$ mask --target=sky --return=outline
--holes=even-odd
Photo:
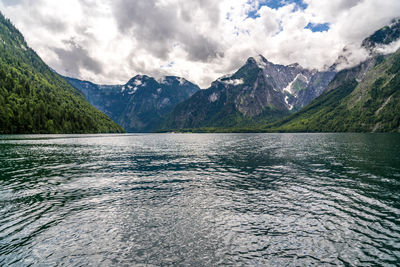
[[[217,0],[38,0],[0,0],[0,11],[13,22],[22,33],[30,46],[37,52],[46,63],[60,74],[101,84],[124,84],[132,77],[138,74],[144,74],[158,78],[167,75],[174,75],[186,78],[204,88],[219,77],[234,72],[251,56],[261,54],[271,62],[284,65],[298,63],[306,68],[324,70],[333,64],[345,47],[350,59],[348,67],[364,60],[368,56],[360,47],[362,40],[389,23],[393,18],[400,17],[400,0]]]

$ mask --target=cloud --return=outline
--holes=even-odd
[[[391,44],[384,46],[386,45],[381,45],[375,48],[375,51],[382,54],[390,54],[395,52],[399,50],[400,46],[400,39],[396,41],[391,43]]]
[[[62,65],[57,68],[63,68],[64,72],[72,74],[74,76],[81,76],[80,70],[85,69],[96,74],[101,74],[103,71],[103,66],[101,62],[93,58],[89,54],[89,52],[78,44],[73,40],[63,41],[68,47],[68,49],[54,47],[52,49],[57,55]]]
[[[219,19],[219,10],[214,1],[204,0],[176,2],[167,2],[163,3],[155,0],[137,0],[137,1],[123,0],[113,1],[112,8],[119,28],[121,32],[129,36],[133,36],[137,39],[146,44],[143,48],[149,53],[161,59],[167,59],[173,48],[174,43],[178,43],[183,46],[188,55],[188,60],[199,61],[206,61],[214,57],[218,54],[218,43],[210,38],[207,32],[197,28],[197,25],[206,23],[218,25]],[[200,20],[197,24],[194,22]]]
[[[21,30],[28,42],[51,67],[63,74],[100,83],[124,83],[137,74],[145,74],[153,76],[176,75],[197,83],[204,88],[209,86],[212,81],[227,73],[232,73],[245,62],[248,57],[257,54],[262,54],[274,63],[289,64],[296,62],[305,67],[323,69],[333,64],[346,47],[352,63],[362,60],[365,56],[360,46],[363,39],[387,24],[395,17],[399,16],[400,1],[396,0],[305,0],[301,1],[261,0],[193,0],[189,1],[177,0],[26,0],[0,0],[0,9]],[[330,25],[327,31],[315,32],[305,27],[309,25]]]

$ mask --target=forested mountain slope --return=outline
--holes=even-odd
[[[123,129],[104,114],[89,104],[82,94],[72,87],[57,74],[53,72],[27,44],[22,34],[0,13],[0,134],[23,133],[94,133],[123,132]]]
[[[385,59],[383,56],[378,56],[354,68],[341,71],[335,78],[331,85],[335,88],[330,88],[322,95],[313,101],[309,105],[299,112],[285,119],[270,129],[275,131],[302,132],[400,132],[400,50]]]
[[[86,81],[69,78],[65,78],[69,83],[84,94],[92,105],[105,113],[122,126],[129,132],[150,132],[159,129],[163,118],[169,112],[179,103],[189,98],[200,89],[198,86],[182,78],[174,76],[167,76],[157,80],[152,77],[144,75],[136,75],[124,85],[99,85]]]

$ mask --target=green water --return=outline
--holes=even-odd
[[[148,134],[144,135],[83,135],[0,136],[0,265],[26,266],[30,264],[44,266],[64,265],[71,266],[130,266],[137,264],[161,266],[172,265],[211,266],[215,265],[242,266],[256,265],[267,266],[341,265],[348,266],[397,266],[400,261],[400,135],[388,134]]]

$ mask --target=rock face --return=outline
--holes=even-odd
[[[322,132],[400,132],[400,49],[397,52],[385,58],[378,56],[368,60],[356,67],[339,72],[327,90],[327,91],[313,101],[306,107],[297,113],[283,120],[275,130],[281,131]]]
[[[370,58],[355,67],[343,70],[338,73],[323,94],[314,100],[307,107],[275,124],[275,131],[327,132],[400,132],[400,49],[389,55],[380,54],[379,49],[387,45],[391,46],[400,40],[400,19],[394,21],[389,25],[377,31],[363,41],[362,46],[370,53]]]
[[[316,97],[320,95],[335,75],[335,70],[329,70],[322,73],[315,70],[307,70],[296,64],[285,66],[271,63],[261,55],[248,59],[245,65],[238,70],[235,74],[223,77],[213,82],[210,88],[198,92],[189,99],[178,105],[166,119],[163,124],[164,129],[175,129],[205,127],[226,127],[249,126],[256,124],[269,122],[289,114],[303,107]]]
[[[69,78],[65,78],[69,83],[83,93],[91,104],[105,113],[129,132],[149,132],[157,130],[164,115],[171,111],[174,106],[187,99],[200,89],[198,86],[182,78],[171,76],[164,77],[158,81],[151,77],[144,75],[137,75],[130,80],[124,85],[99,85],[86,81]]]

